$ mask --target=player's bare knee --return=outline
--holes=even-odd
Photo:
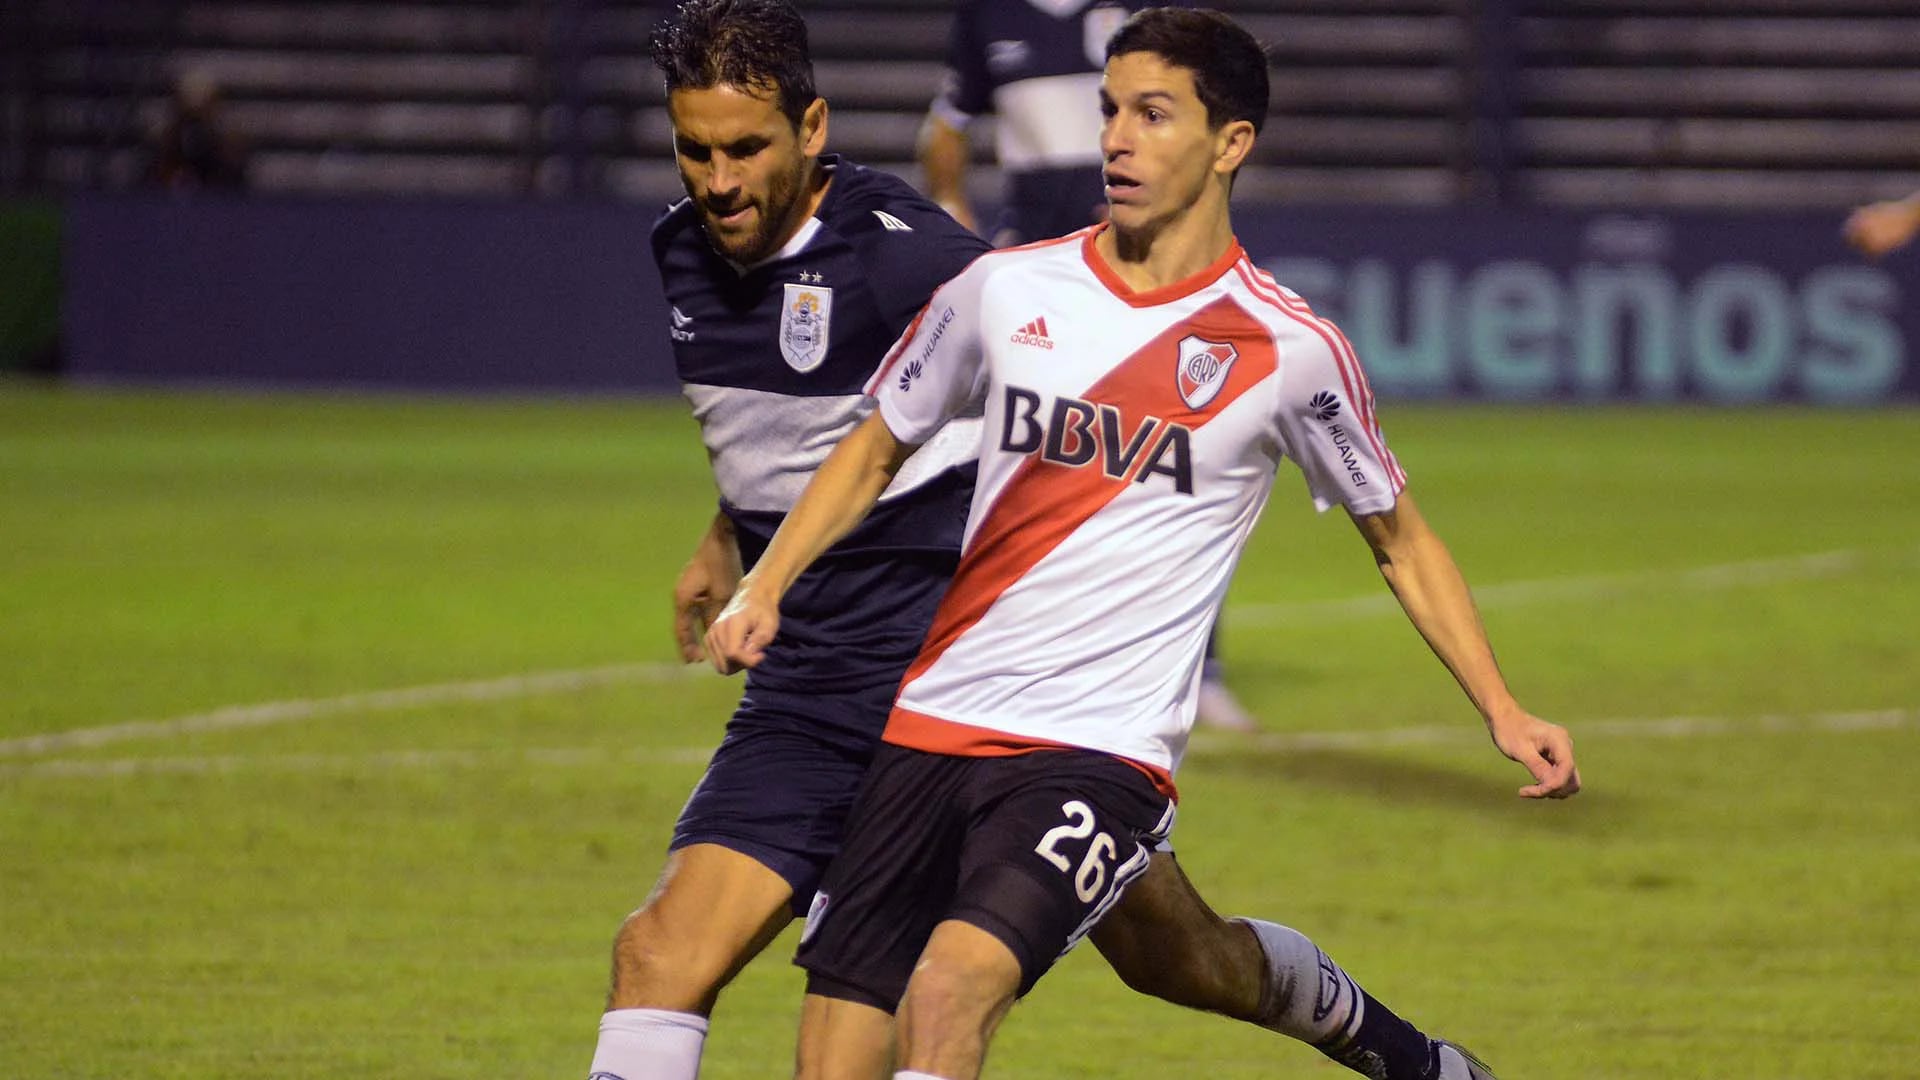
[[[615,937],[613,952],[613,974],[609,1005],[614,1008],[647,1007],[703,1012],[711,1009],[727,970],[727,957],[709,955],[695,935],[671,933],[652,910],[644,907],[628,916]]]
[[[1004,960],[983,958],[962,954],[946,953],[926,956],[916,968],[901,1006],[903,1022],[923,1034],[947,1030],[977,1032],[1010,1003],[1018,987],[1019,974],[1016,966],[1009,974]]]

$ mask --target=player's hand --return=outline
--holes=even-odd
[[[1494,741],[1503,754],[1527,768],[1535,782],[1518,790],[1520,797],[1563,799],[1576,794],[1581,786],[1570,734],[1563,727],[1520,712],[1513,719],[1495,726],[1493,730]]]
[[[1906,244],[1920,231],[1920,199],[1910,199],[1882,202],[1859,207],[1849,216],[1842,229],[1848,242],[1858,250],[1871,257],[1878,257]]]
[[[729,537],[721,538],[710,531],[681,572],[673,588],[674,632],[681,659],[686,663],[695,663],[705,659],[703,640],[713,619],[732,599],[742,574],[737,547]]]
[[[755,666],[764,658],[765,647],[773,641],[778,629],[779,618],[777,601],[769,602],[758,596],[750,584],[743,584],[707,630],[706,647],[708,658],[719,673],[727,675]]]

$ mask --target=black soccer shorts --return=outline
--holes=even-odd
[[[795,963],[809,971],[808,991],[894,1012],[933,929],[948,918],[964,921],[1000,939],[1020,961],[1022,995],[1113,906],[1128,883],[1146,870],[1153,849],[1172,827],[1174,804],[1142,770],[1112,755],[1079,749],[1042,750],[1011,757],[958,757],[882,744],[855,804],[846,837],[814,899]]]

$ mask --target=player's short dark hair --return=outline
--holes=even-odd
[[[806,27],[797,10],[786,0],[683,0],[671,18],[655,27],[649,42],[652,59],[664,71],[667,91],[710,88],[721,84],[777,94],[781,110],[796,127],[817,95]]]
[[[1129,18],[1108,42],[1105,55],[1108,60],[1128,53],[1151,52],[1168,64],[1191,71],[1199,98],[1207,110],[1209,127],[1216,129],[1236,120],[1250,121],[1257,135],[1264,123],[1269,105],[1268,57],[1264,48],[1247,30],[1216,10],[1158,7],[1141,10]]]

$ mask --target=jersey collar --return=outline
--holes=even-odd
[[[1095,239],[1103,231],[1111,227],[1107,222],[1087,230],[1082,246],[1083,259],[1099,281],[1118,298],[1136,309],[1173,302],[1190,296],[1220,279],[1245,255],[1236,238],[1214,263],[1181,281],[1146,291],[1135,291],[1110,267],[1095,247]]]

